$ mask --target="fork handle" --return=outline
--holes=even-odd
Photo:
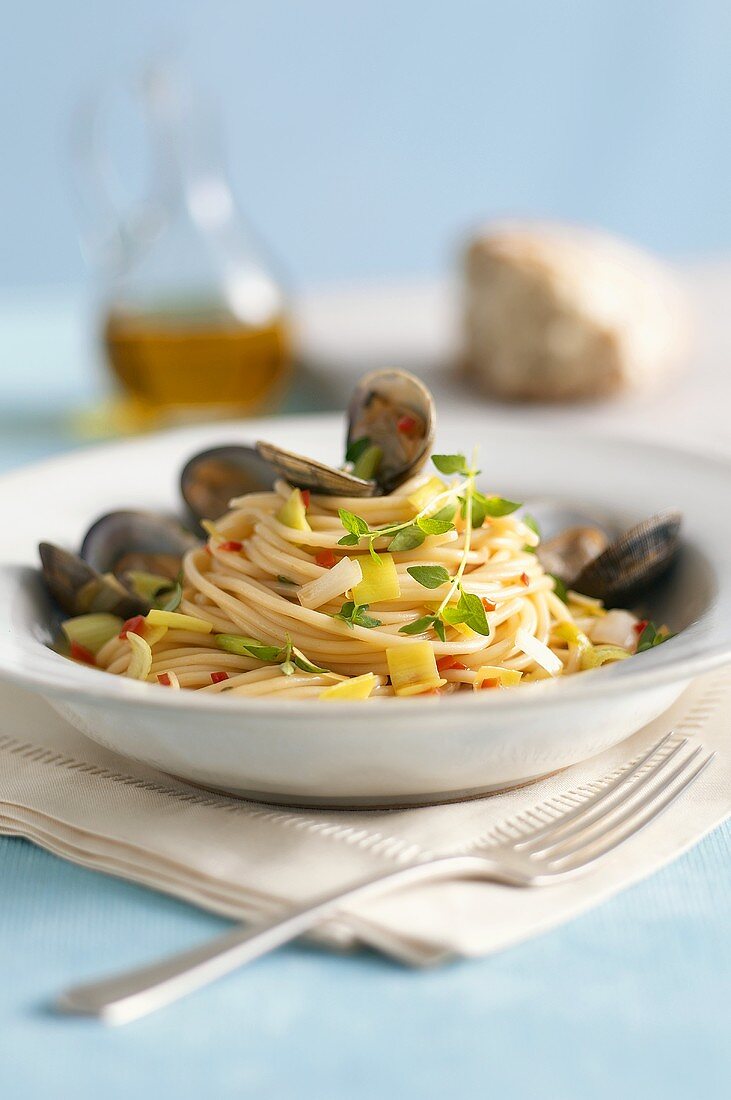
[[[409,865],[358,883],[344,890],[340,889],[263,926],[240,926],[195,948],[170,956],[159,962],[93,982],[73,987],[63,993],[56,1002],[57,1009],[65,1013],[77,1013],[93,1016],[113,1024],[125,1023],[163,1007],[185,996],[305,933],[344,902],[380,892],[393,886],[429,881],[455,876],[473,876],[488,877],[489,871],[485,860],[467,856],[449,856],[422,863]]]

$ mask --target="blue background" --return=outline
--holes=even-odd
[[[503,212],[545,214],[597,222],[672,254],[723,250],[731,243],[729,108],[731,101],[731,5],[720,0],[526,0],[429,3],[424,0],[372,0],[359,4],[333,0],[205,0],[28,1],[5,13],[0,51],[0,133],[4,139],[0,177],[0,286],[83,282],[85,274],[76,239],[67,148],[69,114],[76,97],[105,76],[129,76],[145,55],[174,46],[194,77],[220,106],[233,180],[249,216],[288,264],[298,283],[437,270],[450,262],[464,231],[477,220]],[[120,160],[142,174],[142,145],[131,131],[119,135]]]
[[[174,46],[199,84],[219,103],[233,181],[244,207],[302,284],[394,274],[431,274],[450,264],[464,231],[477,220],[507,211],[592,220],[672,254],[723,252],[731,243],[729,110],[731,7],[720,0],[598,0],[500,3],[313,0],[285,2],[27,0],[4,14],[0,39],[0,325],[8,353],[0,369],[35,404],[83,359],[64,293],[89,281],[78,248],[67,151],[70,110],[80,93],[106,76],[128,76],[148,53]],[[728,976],[731,971],[731,829],[728,823],[675,864],[569,925],[489,959],[416,974],[372,956],[341,958],[296,945],[158,1015],[116,1031],[49,1015],[50,998],[70,982],[156,957],[219,931],[223,922],[170,899],[72,866],[18,840],[0,839],[0,1096],[5,1100],[168,1099],[369,1100],[373,1097],[616,1100],[622,1096],[726,1098],[731,1092],[728,1046]],[[27,433],[24,420],[15,433],[0,425],[0,467],[59,448],[56,425]],[[134,186],[145,176],[140,136],[131,128],[118,132],[116,151]]]

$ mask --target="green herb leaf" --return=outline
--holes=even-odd
[[[522,522],[535,534],[540,538],[541,534],[538,523],[532,515],[525,513],[522,518]]]
[[[456,504],[448,504],[434,514],[431,518],[435,520],[446,521],[453,521],[456,513]]]
[[[549,574],[554,582],[554,591],[560,600],[566,604],[568,603],[568,594],[566,585],[559,577],[553,574]]]
[[[469,476],[469,471],[465,456],[460,454],[445,455],[440,454],[438,455],[432,455],[432,462],[439,471],[445,474],[452,474],[456,473],[465,476]]]
[[[347,462],[356,463],[363,453],[367,450],[371,443],[369,437],[363,437],[352,442],[347,448],[345,458]]]
[[[388,549],[391,552],[404,551],[418,547],[424,542],[426,536],[423,530],[415,524],[411,524],[397,532],[389,544]]]
[[[432,517],[420,517],[416,522],[421,531],[429,535],[438,535],[448,532],[454,528],[454,523],[450,520],[438,518],[437,515]]]
[[[436,618],[433,623],[433,628],[435,632],[439,638],[442,642],[446,642],[446,635],[445,628],[443,623],[440,619]]]
[[[359,605],[352,601],[348,601],[342,604],[341,611],[332,617],[341,620],[351,627],[356,626],[360,626],[371,629],[381,625],[381,620],[367,615],[368,605],[366,604]]]
[[[399,628],[399,632],[409,635],[414,635],[424,633],[433,626],[437,622],[435,615],[427,615]]]
[[[644,652],[661,644],[668,640],[675,635],[665,629],[658,629],[653,622],[648,622],[639,637],[636,653]]]
[[[430,566],[414,566],[407,569],[408,574],[414,578],[419,584],[428,589],[435,589],[450,581],[450,576],[447,570],[442,566]]]
[[[479,597],[460,588],[460,597],[456,607],[446,607],[441,615],[445,621],[453,625],[464,623],[477,633],[489,637],[490,631],[484,607]]]
[[[281,660],[285,653],[284,648],[269,645],[251,637],[226,634],[218,634],[215,638],[215,642],[218,648],[231,653],[244,656],[250,656],[265,662],[276,662]]]
[[[338,509],[339,517],[343,526],[350,534],[358,536],[367,535],[370,529],[366,521],[357,515],[345,509]]]
[[[482,498],[486,501],[487,511],[487,515],[494,517],[501,517],[511,514],[521,507],[521,504],[506,499],[498,496]]]
[[[348,534],[338,540],[338,545],[354,546],[358,545],[360,539],[358,535],[354,534]]]

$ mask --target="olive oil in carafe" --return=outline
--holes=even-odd
[[[290,370],[290,341],[288,325],[284,316],[275,317],[259,327],[244,325],[231,315],[216,311],[209,315],[173,313],[132,313],[111,310],[104,325],[104,342],[111,369],[126,393],[150,412],[164,415],[177,409],[185,412],[219,408],[247,413],[260,411],[274,405],[284,389]]]

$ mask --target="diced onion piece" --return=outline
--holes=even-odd
[[[146,615],[146,624],[153,626],[164,626],[171,629],[177,629],[206,634],[213,630],[213,625],[205,620],[177,612],[172,612],[153,609]]]
[[[356,677],[345,679],[321,692],[318,698],[326,700],[330,699],[343,700],[360,700],[367,699],[371,694],[377,682],[376,676],[372,673],[367,673]]]
[[[180,690],[180,685],[179,680],[175,672],[171,670],[158,674],[157,677],[158,682],[163,686],[169,687]]]
[[[120,632],[123,624],[122,619],[109,613],[100,612],[87,614],[68,619],[61,624],[63,631],[69,642],[74,642],[96,655],[105,643]]]
[[[413,506],[416,512],[421,512],[429,503],[434,498],[445,492],[447,487],[445,483],[437,477],[432,477],[423,484],[415,489],[413,493],[407,498],[409,503]]]
[[[286,526],[297,530],[310,531],[311,528],[306,518],[306,507],[300,489],[295,488],[276,514],[277,521]]]
[[[151,668],[153,657],[149,644],[139,634],[129,633],[127,637],[131,650],[131,658],[125,676],[140,680],[146,680]]]
[[[396,695],[407,696],[429,692],[445,684],[446,680],[440,677],[437,669],[435,656],[432,644],[427,641],[404,644],[386,649],[386,656],[392,684]]]
[[[573,623],[567,621],[563,621],[554,628],[554,633],[560,638],[568,643],[577,647],[579,654],[583,654],[587,652],[592,648],[592,644],[588,636]]]
[[[563,671],[563,665],[559,657],[551,651],[549,647],[532,635],[524,628],[520,628],[516,634],[515,642],[518,648],[552,676],[557,676]]]
[[[637,617],[630,612],[622,609],[614,609],[607,612],[605,616],[592,623],[589,631],[591,639],[594,643],[603,643],[617,646],[627,649],[635,648],[637,635],[634,629],[638,621]]]
[[[521,681],[523,674],[517,670],[504,668],[499,666],[481,666],[477,671],[475,680],[473,686],[475,690],[479,690],[484,680],[497,680],[500,687],[514,686]]]
[[[582,657],[581,662],[582,671],[599,667],[606,663],[623,660],[631,656],[630,652],[621,647],[610,645],[592,646]]]
[[[401,594],[399,581],[394,560],[391,554],[384,553],[379,555],[378,561],[369,555],[363,555],[359,560],[362,573],[362,579],[353,589],[353,599],[356,603],[372,605],[381,602],[397,599]]]
[[[302,606],[312,609],[318,608],[338,596],[344,594],[347,590],[355,587],[363,578],[361,566],[358,562],[345,556],[321,576],[301,587],[297,594]]]

